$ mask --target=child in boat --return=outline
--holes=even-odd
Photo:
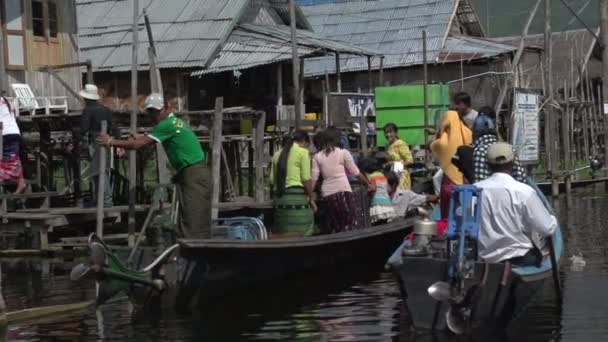
[[[398,175],[393,172],[390,172],[386,174],[389,187],[389,194],[393,204],[397,217],[405,217],[411,211],[427,203],[437,202],[440,197],[437,195],[429,195],[419,194],[411,190],[407,190],[400,188],[400,179]]]
[[[372,198],[370,210],[370,219],[372,224],[375,225],[385,223],[391,221],[397,216],[389,195],[389,188],[387,179],[382,171],[382,165],[374,158],[363,158],[361,161],[361,169],[366,175],[369,181],[372,195]]]

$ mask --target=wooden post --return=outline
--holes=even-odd
[[[183,101],[182,96],[183,98],[182,81],[182,75],[178,72],[177,71],[176,78],[176,82],[177,102],[177,111],[181,113],[184,109]]]
[[[429,145],[429,137],[428,133],[429,123],[429,112],[428,89],[428,75],[427,52],[427,33],[425,29],[422,32],[423,60],[423,90],[424,112],[424,141],[425,147]],[[425,161],[428,162],[430,158],[430,154],[425,152]]]
[[[131,101],[130,132],[136,135],[137,123],[137,116],[139,111],[138,102],[138,28],[139,6],[139,0],[133,0],[133,4],[132,41],[133,39],[132,48],[131,79]],[[128,243],[129,247],[133,247],[135,242],[135,213],[136,191],[137,166],[136,163],[136,150],[130,150],[128,155],[129,165],[128,179],[129,183],[129,193],[128,232]]]
[[[369,93],[373,93],[372,71],[372,65],[371,56],[367,56],[368,75],[368,91]]]
[[[300,119],[296,121],[296,126],[300,128],[301,128],[301,121],[306,112],[305,109],[304,102],[305,104],[304,97],[304,58],[300,58],[299,76],[299,80],[298,81],[300,85],[300,96],[298,105],[301,109],[300,114]]]
[[[2,140],[3,134],[3,124],[4,123],[0,122],[0,163],[3,159],[4,154],[3,151],[3,138]],[[6,214],[7,212],[7,205],[8,201],[5,197],[5,199],[2,199],[2,201],[0,205],[0,215]],[[0,194],[3,193],[2,188],[0,188]]]
[[[283,66],[280,62],[277,66],[277,101],[276,116],[275,121],[277,124],[276,123],[275,130],[279,129],[278,128],[278,121],[282,119],[281,115],[283,112]]]
[[[300,102],[301,104],[300,93],[299,74],[301,71],[299,70],[297,38],[296,21],[296,13],[295,0],[289,0],[290,22],[291,39],[292,55],[292,75],[293,91],[294,103],[295,123],[296,129],[300,129],[300,121],[302,116]]]
[[[264,139],[265,120],[266,113],[262,111],[256,121],[255,133],[253,136],[255,140],[254,142],[255,150],[255,202],[260,203],[264,201],[264,192],[265,188],[264,177],[264,144],[265,146]]]
[[[544,0],[545,4],[544,40],[545,48],[545,76],[546,84],[545,95],[547,98],[547,106],[545,110],[547,122],[547,127],[549,130],[548,138],[545,142],[549,158],[552,188],[552,195],[555,196],[559,195],[559,184],[557,176],[557,164],[559,156],[557,155],[558,149],[556,148],[557,140],[556,127],[557,129],[557,123],[555,110],[553,110],[553,93],[552,56],[552,41],[551,18],[551,0]]]
[[[604,159],[605,157],[604,165],[608,165],[608,112],[608,0],[600,0],[600,30],[601,42],[603,47],[602,52],[602,91],[601,95],[602,103],[600,114],[602,115],[603,120],[604,150]]]
[[[94,79],[92,67],[92,61],[89,59],[88,59],[84,62],[86,63],[87,77],[87,83],[90,84],[94,84]]]
[[[381,56],[380,58],[379,77],[379,86],[382,87],[384,86],[384,56]]]
[[[361,112],[360,123],[360,128],[361,150],[361,154],[362,156],[366,156],[368,155],[368,151],[367,130],[367,119],[363,112],[362,114]]]
[[[322,82],[323,101],[322,106],[323,104],[323,114],[326,128],[327,127],[329,126],[329,120],[328,99],[328,92],[329,94],[328,87],[328,83],[325,79]]]
[[[338,94],[342,92],[341,75],[340,55],[339,51],[335,53],[336,71],[336,80],[337,86],[336,86]]]
[[[96,234],[101,238],[103,238],[104,203],[105,188],[106,178],[106,160],[107,148],[100,145],[99,155],[95,156],[99,158],[99,170],[97,186],[97,196],[96,227]],[[107,121],[103,120],[101,123],[101,134],[107,134]]]
[[[211,162],[212,170],[212,180],[213,178],[211,193],[211,220],[217,220],[219,212],[220,188],[220,178],[221,160],[222,138],[223,114],[223,97],[218,97],[215,101],[215,108],[213,120],[211,143],[212,143],[212,158]]]
[[[4,62],[5,61],[4,56],[5,56],[4,45],[4,35],[0,33],[0,95],[4,95],[4,92],[8,92],[8,85],[6,71],[6,66]]]

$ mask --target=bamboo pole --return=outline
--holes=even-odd
[[[372,71],[372,65],[371,56],[367,56],[368,75],[368,91],[369,93],[373,93]]]
[[[528,17],[523,29],[522,32],[518,48],[512,62],[512,70],[514,74],[522,56],[525,48],[525,38],[527,37],[529,29],[542,0],[537,0],[537,1]],[[501,108],[507,93],[511,76],[507,75],[505,78],[496,103],[495,106],[495,111],[497,114],[500,113]]]
[[[549,131],[545,143],[549,158],[550,169],[552,188],[552,196],[559,196],[559,183],[556,177],[557,171],[557,162],[559,157],[558,152],[559,152],[557,134],[557,116],[554,108],[553,81],[552,69],[553,55],[551,21],[551,0],[544,0],[545,4],[544,36],[545,52],[545,74],[546,84],[545,95],[547,98],[547,106],[545,110]]]
[[[132,43],[131,83],[131,103],[130,128],[131,134],[136,134],[137,122],[137,116],[139,111],[138,102],[138,27],[139,5],[139,0],[133,0]],[[130,247],[134,246],[135,240],[135,213],[136,191],[136,181],[137,175],[136,154],[136,150],[130,150],[128,155],[129,165],[128,179],[129,179],[129,203],[128,224],[128,244]]]
[[[604,165],[608,165],[608,121],[605,116],[608,115],[608,0],[600,0],[600,28],[601,42],[603,47],[602,52],[602,90],[601,94],[602,104],[600,114],[602,115],[603,121],[604,149],[604,159],[605,157]]]
[[[95,156],[99,158],[99,170],[97,186],[97,196],[96,227],[96,233],[98,237],[103,238],[104,203],[105,192],[106,174],[106,161],[107,147],[99,145],[99,155]],[[107,121],[103,120],[101,123],[101,135],[107,134]]]
[[[384,56],[381,56],[380,58],[379,77],[379,86],[382,87],[384,86]]]
[[[423,29],[422,34],[423,60],[423,94],[424,116],[424,147],[429,146],[429,136],[428,132],[429,126],[429,111],[428,88],[428,74],[427,51],[427,31]],[[425,162],[429,162],[430,154],[425,152]]]

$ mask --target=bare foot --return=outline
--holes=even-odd
[[[26,183],[24,179],[22,178],[20,178],[17,183],[17,188],[14,193],[15,194],[19,194],[23,193],[26,189]]]

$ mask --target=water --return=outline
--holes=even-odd
[[[97,311],[91,310],[72,316],[57,317],[43,321],[10,327],[9,340],[22,341],[365,341],[458,341],[454,337],[413,334],[405,322],[399,290],[390,274],[362,271],[360,275],[333,274],[339,281],[328,283],[329,275],[321,274],[304,281],[270,284],[263,290],[216,304],[202,312],[181,316],[169,309],[158,316],[132,319],[131,308],[125,299],[106,305]],[[556,304],[550,287],[545,289],[538,299],[506,336],[492,340],[515,341],[558,341],[579,342],[608,340],[608,261],[607,251],[608,231],[608,197],[600,193],[587,192],[578,194],[569,204],[564,199],[556,204],[563,226],[568,256],[562,260],[561,278],[564,290],[564,301],[560,307]],[[3,262],[3,292],[11,311],[36,306],[78,302],[92,299],[94,295],[93,284],[74,284],[69,281],[69,269],[74,264],[61,261],[15,260]],[[581,252],[587,265],[574,267],[568,257]]]

